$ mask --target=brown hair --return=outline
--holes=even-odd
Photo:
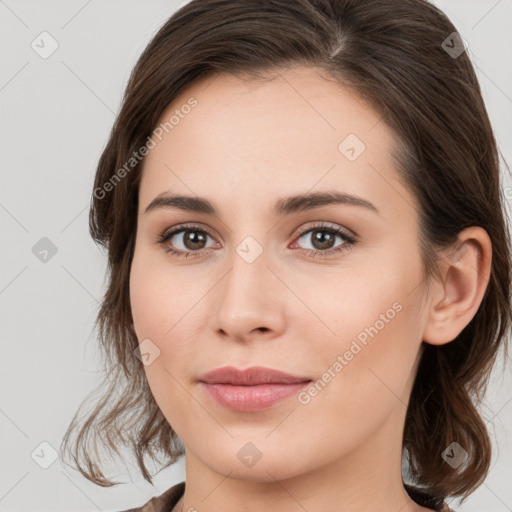
[[[96,322],[105,363],[105,378],[98,388],[103,395],[85,421],[78,421],[76,413],[62,441],[82,475],[100,486],[119,484],[104,477],[100,468],[96,442],[118,456],[120,444],[132,450],[144,478],[153,483],[144,461],[145,454],[155,461],[163,453],[166,468],[184,454],[184,447],[158,407],[149,388],[142,363],[134,354],[139,343],[133,331],[129,295],[129,273],[134,249],[142,159],[126,171],[126,163],[147,142],[163,112],[180,92],[199,77],[214,73],[228,73],[257,79],[299,64],[321,69],[343,86],[352,88],[380,114],[403,144],[395,159],[402,179],[416,195],[420,209],[421,251],[427,282],[438,272],[439,251],[452,245],[463,228],[479,225],[486,230],[494,247],[490,280],[476,315],[455,340],[442,346],[425,345],[405,420],[403,443],[411,480],[436,497],[467,496],[483,483],[491,462],[491,445],[486,426],[475,405],[486,389],[491,369],[511,325],[511,287],[510,234],[504,213],[497,146],[475,73],[466,51],[457,56],[447,50],[461,43],[455,27],[439,9],[424,0],[193,0],[173,14],[144,50],[131,74],[118,115],[97,167],[90,216],[90,231],[94,240],[108,250],[108,284]],[[455,440],[470,454],[464,465],[454,470],[440,455]],[[124,165],[123,179],[111,182]],[[71,443],[71,434],[77,432],[77,439]]]

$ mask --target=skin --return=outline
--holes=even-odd
[[[405,512],[428,510],[411,501],[401,484],[402,435],[407,405],[423,343],[442,344],[453,340],[477,312],[489,278],[492,245],[485,230],[474,226],[460,233],[458,250],[441,258],[442,279],[427,288],[418,245],[418,213],[415,197],[400,181],[391,152],[395,136],[375,112],[354,93],[323,77],[320,70],[297,66],[284,70],[271,81],[246,81],[224,74],[195,81],[165,110],[163,122],[192,95],[199,104],[147,154],[140,186],[136,243],[130,278],[130,294],[135,332],[140,342],[148,338],[161,352],[145,369],[150,388],[162,412],[186,446],[186,491],[174,510],[222,511],[321,511],[343,510]],[[227,364],[242,368],[259,365],[318,380],[350,347],[353,340],[397,303],[402,307],[332,379],[307,405],[293,397],[261,412],[233,412],[212,401],[197,382],[199,375]],[[333,204],[281,217],[274,216],[271,208],[277,199],[297,194],[333,190],[353,194],[372,202],[379,213],[354,205]],[[162,192],[207,198],[220,212],[220,218],[170,207],[143,213],[151,201]],[[359,241],[351,247],[337,235],[331,245],[316,245],[310,230],[319,221],[357,235]],[[202,246],[189,243],[183,231],[164,244],[156,243],[159,235],[184,222],[197,224],[208,232]],[[356,134],[367,148],[352,162],[337,148],[348,134]],[[263,251],[251,264],[239,256],[235,249],[250,235]],[[263,454],[251,468],[241,463],[236,454],[249,441]],[[168,247],[195,254],[178,258],[164,251]],[[312,257],[307,249],[321,251]]]

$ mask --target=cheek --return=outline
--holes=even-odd
[[[326,337],[334,338],[335,343],[340,347],[359,335],[364,343],[366,330],[376,325],[378,332],[390,331],[389,325],[400,323],[400,317],[405,316],[399,312],[411,298],[410,292],[412,288],[411,282],[415,280],[415,269],[399,267],[396,263],[385,264],[381,256],[379,265],[372,264],[365,265],[364,272],[359,268],[346,268],[328,273],[322,268],[316,276],[310,272],[299,280],[295,277],[294,290],[307,306],[309,310],[306,315],[309,325],[313,319],[319,330]],[[293,318],[296,322],[301,323],[301,318]]]
[[[178,408],[175,401],[182,395],[182,390],[174,377],[183,382],[185,369],[191,369],[201,352],[201,347],[198,347],[199,331],[208,317],[204,297],[208,290],[206,286],[212,286],[209,279],[197,279],[183,267],[173,268],[165,262],[165,258],[152,256],[141,251],[134,254],[130,276],[130,300],[135,331],[139,342],[148,339],[157,347],[151,349],[159,355],[149,364],[144,367],[149,384],[158,403],[166,411],[165,401],[173,395],[174,409]]]
[[[402,396],[421,343],[421,286],[415,290],[413,283],[421,281],[420,267],[410,263],[408,268],[395,263],[387,265],[383,260],[377,269],[369,267],[365,275],[346,274],[341,281],[344,286],[339,286],[333,278],[321,289],[309,287],[308,303],[332,333],[317,339],[322,348],[315,356],[319,373],[315,376],[323,382],[330,382],[322,389],[330,389],[326,393],[319,391],[334,409],[340,408],[340,414],[348,409],[353,417],[364,415],[368,409],[361,404],[366,404],[376,412],[392,405]]]
[[[139,339],[148,338],[156,340],[162,340],[184,324],[187,316],[206,293],[205,284],[201,279],[194,279],[194,275],[189,275],[184,267],[173,267],[167,263],[163,254],[149,255],[142,250],[139,252],[135,251],[130,274],[130,301],[134,324]]]
[[[157,347],[158,353],[152,344],[151,354],[152,362],[143,366],[149,386],[156,402],[169,423],[181,430],[187,431],[186,427],[179,428],[183,419],[187,417],[187,410],[189,397],[177,381],[182,382],[182,369],[189,366],[190,346],[184,342],[190,338],[183,331],[191,314],[191,303],[196,293],[186,282],[179,272],[174,272],[171,276],[168,269],[158,258],[136,251],[133,258],[130,276],[130,301],[134,326],[139,342],[148,339]]]
[[[378,302],[374,301],[356,316],[345,316],[346,332],[323,346],[327,348],[316,356],[318,372],[312,396],[304,396],[303,407],[299,408],[296,421],[307,426],[311,443],[325,447],[325,438],[333,440],[328,449],[344,451],[348,446],[354,446],[369,438],[390,416],[394,410],[399,414],[405,411],[409,384],[419,344],[411,327],[414,323],[415,308],[396,292],[390,295],[383,294]],[[383,313],[388,322],[378,317]],[[338,437],[341,431],[344,438]]]

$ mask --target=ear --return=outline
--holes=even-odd
[[[486,290],[490,275],[492,256],[492,244],[486,231],[480,227],[470,227],[461,232],[455,245],[443,253],[441,264],[441,281],[437,281],[432,287],[427,320],[423,335],[423,341],[433,345],[442,345],[454,340],[474,317],[480,305]]]

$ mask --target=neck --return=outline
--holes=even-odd
[[[402,429],[404,409],[400,414],[391,415],[373,437],[347,454],[326,465],[318,467],[309,472],[296,475],[281,475],[278,468],[260,468],[259,478],[239,478],[231,467],[224,473],[215,470],[193,452],[186,452],[186,486],[184,495],[173,511],[232,512],[243,510],[249,512],[265,512],[279,507],[280,512],[296,512],[301,509],[319,512],[335,511],[392,512],[416,512],[429,510],[412,501],[404,488],[402,478],[402,455],[401,436],[397,436],[397,428]],[[388,440],[398,440],[392,444]]]

